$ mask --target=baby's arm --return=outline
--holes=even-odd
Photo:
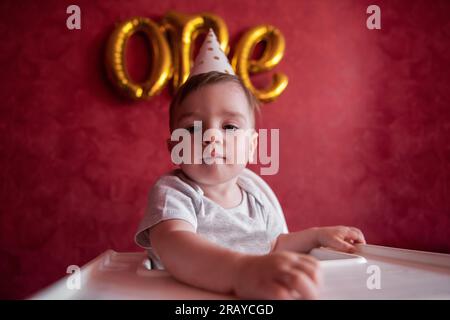
[[[163,263],[167,271],[173,276],[181,281],[198,287],[223,293],[231,293],[233,289],[233,276],[235,273],[236,262],[242,256],[239,253],[216,246],[197,235],[193,227],[188,223],[182,220],[173,219],[164,221],[150,229],[150,239],[153,247]]]
[[[317,261],[311,257],[291,252],[277,252],[262,256],[242,254],[216,245],[197,234],[190,224],[182,220],[173,220],[162,221],[150,229],[149,235],[154,250],[158,254],[166,269],[174,278],[191,285],[201,288],[227,294],[235,294],[240,298],[267,299],[290,299],[299,297],[308,298],[316,298],[318,294],[317,289],[320,278]]]
[[[313,248],[318,247],[317,237],[317,233],[316,228],[308,229],[296,232],[293,232],[285,234],[280,234],[273,244],[273,247],[272,251],[289,251],[307,253]]]
[[[362,232],[358,228],[343,226],[336,226],[332,227],[321,227],[312,228],[297,232],[286,234],[281,234],[273,245],[272,251],[286,250],[290,251],[307,253],[314,248],[321,246],[329,247],[338,250],[348,252],[354,252],[355,248],[353,244],[358,243],[366,243]]]

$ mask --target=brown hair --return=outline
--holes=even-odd
[[[170,104],[169,113],[169,126],[172,131],[174,111],[178,105],[179,107],[189,94],[207,85],[228,81],[238,84],[243,91],[247,99],[250,110],[253,115],[255,124],[256,114],[260,115],[260,103],[250,90],[242,82],[239,77],[226,73],[215,71],[198,74],[191,77],[178,89]]]

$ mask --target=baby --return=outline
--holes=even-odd
[[[220,293],[231,294],[248,299],[313,299],[318,297],[321,276],[317,261],[307,254],[311,249],[322,246],[348,252],[354,251],[354,243],[365,243],[363,233],[356,228],[342,226],[315,228],[289,233],[280,205],[271,189],[261,178],[245,167],[257,148],[257,134],[255,129],[255,115],[258,110],[257,100],[238,77],[229,72],[210,71],[192,75],[179,89],[173,99],[170,108],[170,130],[185,129],[192,137],[190,146],[194,149],[194,134],[200,130],[212,132],[207,140],[202,142],[201,153],[193,152],[187,161],[182,162],[178,168],[160,178],[150,192],[147,210],[136,235],[136,243],[147,250],[154,269],[166,269],[174,278],[190,285]],[[176,146],[169,138],[168,142],[169,152]],[[244,155],[244,161],[235,161],[237,155]]]

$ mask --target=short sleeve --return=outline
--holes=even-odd
[[[197,219],[193,199],[194,194],[192,188],[175,176],[165,176],[158,181],[149,192],[147,207],[143,218],[139,225],[135,238],[135,242],[141,247],[146,249],[150,249],[151,245],[148,233],[148,230],[153,226],[164,220],[179,219],[186,221],[192,225],[197,230]]]
[[[289,233],[287,225],[283,211],[276,197],[272,191],[273,196],[271,200],[271,204],[275,210],[269,213],[267,219],[267,229],[272,238],[272,239],[283,233]]]
[[[288,227],[285,218],[282,208],[275,194],[268,184],[259,176],[255,173],[249,169],[245,169],[242,174],[245,178],[249,179],[257,186],[258,190],[262,192],[269,203],[267,207],[269,208],[266,213],[267,217],[266,216],[267,230],[271,237],[275,238],[282,233],[289,233]]]
[[[283,215],[278,212],[269,212],[267,215],[267,231],[270,241],[276,239],[279,235],[284,233],[288,233],[287,227],[286,226],[286,222]]]

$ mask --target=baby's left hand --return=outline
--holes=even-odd
[[[364,244],[366,243],[363,233],[358,229],[353,227],[341,226],[334,226],[332,227],[325,227],[317,228],[317,233],[316,235],[319,246],[329,247],[336,250],[347,252],[354,252],[356,249],[353,244],[359,243]]]

